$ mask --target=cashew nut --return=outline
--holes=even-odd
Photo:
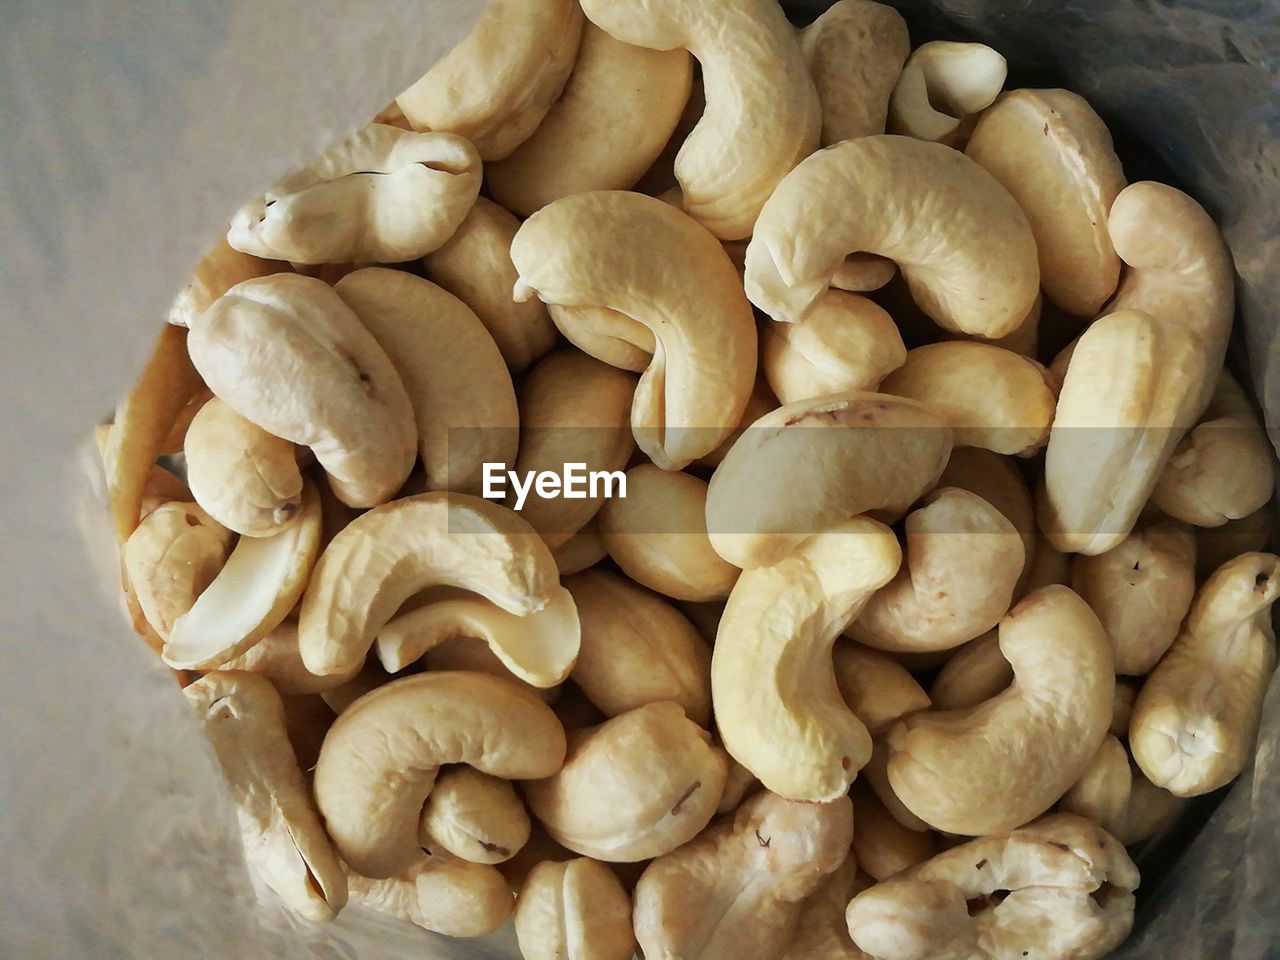
[[[1011,687],[975,707],[935,713],[927,711],[905,717],[888,734],[888,776],[894,792],[911,811],[937,829],[957,834],[978,835],[1008,830],[1046,811],[1084,771],[1110,725],[1114,695],[1114,664],[1109,637],[1084,601],[1062,586],[1042,588],[1017,605],[1000,621],[1000,649],[1015,671]]]
[[[742,433],[767,413],[778,408],[779,404],[763,377],[759,377],[748,399],[747,404],[737,426],[721,443],[717,448],[695,461],[696,466],[714,470],[722,461]]]
[[[855,832],[853,842],[853,853],[860,871],[878,882],[932,857],[938,850],[935,834],[927,830],[915,830],[905,827],[893,817],[871,789],[862,784],[854,788]],[[844,909],[849,902],[846,898],[840,909],[841,929],[847,936],[847,926],[843,923]]]
[[[494,198],[509,210],[526,217],[561,197],[594,190],[631,189],[657,158],[676,127],[691,92],[692,59],[684,49],[658,51],[622,42],[589,22],[583,29],[576,62],[561,95],[533,134],[503,160],[486,166],[486,181]]]
[[[1276,523],[1274,502],[1270,502],[1250,515],[1215,528],[1196,528],[1194,532],[1196,540],[1196,576],[1198,582],[1203,582],[1217,569],[1230,559],[1243,553],[1265,550],[1271,542]]]
[[[1141,843],[1155,835],[1179,813],[1186,801],[1152,784],[1131,763],[1128,751],[1115,735],[1108,735],[1081,777],[1064,795],[1059,805],[1060,810],[1092,820],[1126,846]]]
[[[476,199],[481,183],[481,164],[475,148],[466,139],[446,133],[419,133],[377,123],[371,124],[240,208],[233,217],[226,238],[231,247],[254,256],[306,264],[367,262],[397,263],[415,259],[440,246],[452,235]]]
[[[855,515],[873,510],[901,513],[937,482],[952,448],[952,431],[938,415],[915,401],[880,394],[855,392],[814,398],[782,406],[758,419],[735,443],[710,479],[706,509],[707,527],[716,553],[743,569],[766,565],[782,559],[806,538]],[[797,472],[796,464],[812,465]]]
[[[514,916],[516,934],[522,956],[527,960],[631,960],[636,940],[632,930],[630,897],[612,870],[601,862],[586,858],[578,858],[565,862],[543,862],[534,867],[520,888]]]
[[[496,864],[510,859],[530,838],[531,822],[523,803],[510,782],[480,772],[470,767],[463,766],[444,771],[439,775],[423,809],[420,824],[420,838],[428,847],[438,847],[459,858],[473,863]]]
[[[1014,678],[1013,669],[1000,650],[997,631],[993,630],[958,648],[942,667],[930,687],[929,695],[936,710],[952,710],[973,707],[993,697],[1009,686]]]
[[[845,641],[834,644],[833,663],[837,687],[843,700],[873,736],[886,732],[893,723],[904,715],[930,707],[930,698],[905,667],[884,654],[855,643]]]
[[[609,555],[598,526],[599,514],[591,519],[569,539],[551,550],[562,578],[575,574],[594,566]]]
[[[892,260],[873,254],[853,253],[844,259],[833,275],[831,282],[832,287],[851,292],[870,292],[879,290],[888,284],[897,274],[897,266]],[[745,273],[745,248],[744,248],[742,269]]]
[[[838,0],[799,34],[800,46],[818,94],[822,116],[821,144],[825,146],[845,140],[884,133],[891,95],[911,50],[906,22],[893,7],[867,0]]]
[[[564,88],[578,51],[584,19],[575,0],[492,0],[467,37],[395,100],[414,130],[448,130],[471,139],[483,160],[492,161],[506,157],[535,131]]]
[[[247,862],[288,907],[311,920],[332,920],[348,900],[346,879],[315,808],[286,732],[284,706],[269,680],[251,673],[214,671],[185,687],[183,693],[198,715],[230,788],[244,842]]]
[[[894,88],[889,102],[888,129],[893,133],[961,148],[973,127],[973,117],[990,107],[1000,93],[1007,75],[1007,61],[995,50],[982,44],[945,41],[931,41],[921,45],[908,57]]]
[[[592,192],[558,200],[533,215],[519,228],[510,253],[519,273],[514,296],[521,301],[535,294],[550,305],[607,307],[647,326],[655,336],[655,352],[636,388],[630,421],[639,447],[662,469],[679,469],[712,450],[737,426],[755,377],[755,323],[737,273],[718,242],[690,218],[657,199],[625,192]]]
[[[964,152],[987,170],[1012,194],[1027,215],[1037,244],[1042,285],[1047,297],[1068,313],[1078,317],[1093,318],[1116,289],[1121,267],[1107,228],[1107,215],[1126,182],[1121,163],[1114,151],[1110,131],[1084,98],[1061,89],[1022,90],[1006,93],[982,114]]]
[[[459,636],[442,642],[426,651],[420,662],[426,670],[445,671],[471,671],[485,673],[513,682],[548,703],[555,703],[561,692],[561,686],[546,688],[537,687],[515,676],[494,652],[485,639]],[[428,596],[436,591],[426,591]]]
[[[597,727],[569,732],[569,750],[562,769],[553,776],[524,785],[530,810],[555,840],[576,853],[614,862],[633,862],[659,856],[691,840],[711,820],[722,794],[729,763],[723,753],[712,746],[707,732],[685,717],[682,709],[673,702],[651,703],[609,720]]]
[[[1019,580],[1019,589],[1023,587],[1031,575],[1038,540],[1034,501],[1027,483],[1015,460],[978,447],[960,447],[953,450],[947,465],[938,481],[938,488],[956,487],[979,496],[1006,518],[1021,535],[1025,553],[1023,572]],[[1015,599],[1021,595],[1015,589]]]
[[[1071,587],[1091,606],[1114,644],[1117,674],[1141,677],[1149,673],[1175,640],[1184,616],[1190,607],[1196,587],[1194,569],[1195,543],[1191,530],[1182,525],[1165,521],[1138,528],[1116,547],[1098,556],[1077,556],[1072,565]]]
[[[859,873],[860,865],[853,856],[848,856],[840,866],[803,902],[789,946],[781,960],[867,960],[866,955],[854,945],[849,935],[845,918],[845,910],[851,898],[869,885],[867,878]]]
[[[549,706],[513,683],[480,673],[444,672],[421,674],[393,681],[367,694],[343,711],[326,736],[315,771],[315,796],[335,846],[352,869],[367,877],[387,879],[411,867],[419,853],[419,821],[442,764],[465,763],[502,780],[544,778],[559,769],[566,753],[563,729]]]
[[[241,655],[225,663],[220,669],[253,672],[265,676],[282,695],[293,699],[325,692],[350,681],[357,675],[355,671],[347,675],[319,676],[308,671],[302,660],[298,644],[297,624],[287,619]]]
[[[232,248],[223,236],[198,262],[191,278],[170,306],[167,319],[170,324],[187,327],[217,299],[232,287],[245,280],[269,275],[288,268],[284,265],[273,261],[260,259]]]
[[[872,753],[870,758],[859,774],[894,820],[902,826],[913,831],[922,832],[930,830],[930,825],[910,811],[895,792],[888,776],[889,749],[886,742],[886,737],[882,735],[873,739]]]
[[[460,300],[434,284],[405,272],[383,268],[366,268],[345,276],[332,288],[355,313],[391,359],[407,391],[414,410],[421,453],[427,476],[427,489],[480,494],[484,463],[508,464],[514,461],[519,438],[516,398],[507,369],[495,342],[473,312]]]
[[[311,448],[340,499],[353,507],[371,506],[391,498],[407,478],[416,457],[417,434],[410,399],[391,360],[355,314],[329,286],[320,280],[292,274],[278,274],[237,284],[196,320],[187,339],[191,359],[215,394],[240,415],[273,435]]]
[[[1198,796],[1226,784],[1243,770],[1254,750],[1264,695],[1276,663],[1275,638],[1270,619],[1271,607],[1280,594],[1280,557],[1267,553],[1249,553],[1227,562],[1200,587],[1177,639],[1143,684],[1133,708],[1129,734],[1133,756],[1150,781],[1180,797]]]
[[[601,536],[611,558],[631,579],[668,597],[689,601],[708,601],[727,597],[740,571],[715,553],[706,531],[705,508],[708,486],[704,480],[678,471],[664,471],[651,464],[640,464],[627,471],[627,497],[606,501],[598,516]]]
[[[990,338],[1002,337],[1021,325],[1038,296],[1039,274],[1035,244],[1027,219],[1008,192],[980,166],[949,147],[898,136],[873,136],[839,143],[806,159],[781,181],[763,208],[747,253],[745,283],[748,299],[775,320],[794,323],[808,315],[848,253],[873,253],[895,260],[918,306],[943,328]]]
[[[902,555],[896,537],[885,526],[866,518],[856,518],[810,538],[777,564],[744,571],[731,593],[720,623],[712,658],[712,696],[719,730],[729,753],[775,793],[796,800],[827,801],[843,795],[871,754],[871,739],[864,724],[840,695],[832,662],[833,643],[840,630],[896,572]]]
[[[744,804],[731,819],[726,818],[683,847],[656,859],[645,871],[635,889],[633,918],[637,940],[647,960],[730,960],[749,956],[757,960],[778,960],[787,949],[806,898],[847,859],[853,832],[853,808],[847,796],[825,804],[797,803],[764,791]]]
[[[612,366],[638,373],[642,372],[652,363],[656,345],[653,332],[646,326],[617,311],[602,307],[550,305],[547,309],[554,325],[567,340],[587,354]]]

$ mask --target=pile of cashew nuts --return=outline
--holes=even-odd
[[[1128,851],[1166,829],[1188,800],[1230,783],[1250,762],[1275,651],[1269,611],[1280,590],[1280,557],[1262,551],[1272,528],[1273,453],[1246,394],[1222,366],[1234,312],[1232,260],[1218,228],[1192,197],[1158,182],[1128,183],[1105,124],[1082,98],[1063,89],[1005,89],[1006,60],[983,44],[931,42],[912,50],[901,15],[871,0],[842,0],[798,31],[773,0],[494,0],[467,38],[360,131],[243,207],[177,299],[139,382],[98,432],[130,621],[179,678],[224,771],[255,876],[303,918],[331,920],[348,901],[452,937],[484,936],[511,918],[527,960],[790,960],[1074,960],[1104,956],[1129,934],[1140,875]],[[627,495],[506,502],[482,496],[485,465],[547,471],[571,462],[626,474]]]

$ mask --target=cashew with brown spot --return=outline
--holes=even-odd
[[[846,640],[836,642],[832,653],[836,683],[842,698],[872,736],[886,732],[892,724],[906,714],[929,708],[931,704],[929,697],[905,667],[880,652]]]
[[[531,822],[523,803],[510,782],[488,775],[466,765],[444,771],[439,775],[423,809],[420,824],[420,840],[430,849],[440,848],[462,860],[482,864],[496,864],[508,860],[518,852],[530,838]]]
[[[630,960],[636,943],[631,920],[631,900],[615,873],[605,864],[588,858],[577,858],[566,862],[546,861],[535,866],[519,889],[515,912],[515,930],[521,954],[526,960]]]
[[[997,51],[983,44],[946,41],[931,41],[920,45],[907,59],[890,97],[888,117],[889,132],[960,148],[973,129],[974,119],[994,102],[1004,85],[1007,74],[1007,61]]]

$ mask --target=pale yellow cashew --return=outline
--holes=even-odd
[[[1184,807],[1187,801],[1155,786],[1131,762],[1128,751],[1115,735],[1108,735],[1081,777],[1064,795],[1057,808],[1093,821],[1125,845],[1141,843],[1149,839],[1170,823]]]
[[[595,192],[564,198],[542,209],[523,224],[512,243],[511,255],[519,273],[514,296],[521,301],[535,294],[546,304],[607,307],[648,326],[655,336],[655,352],[636,389],[630,421],[639,447],[663,469],[679,469],[715,448],[735,428],[746,404],[755,375],[755,323],[737,274],[718,242],[693,220],[658,200],[629,192]]]
[[[571,343],[587,354],[612,366],[641,374],[652,362],[656,346],[654,334],[647,326],[617,311],[602,307],[577,306],[573,307],[552,304],[546,308],[556,328]]]
[[[1041,589],[1020,603],[1003,619],[1000,629],[1000,650],[1013,666],[1015,680],[1007,690],[973,708],[912,714],[890,730],[888,774],[894,792],[912,812],[937,829],[964,835],[979,835],[1010,829],[1047,810],[1084,771],[1110,725],[1114,695],[1114,663],[1109,639],[1089,607],[1070,590],[1058,586]]]
[[[867,0],[838,0],[800,33],[800,45],[818,94],[822,115],[821,143],[825,146],[847,139],[884,133],[891,95],[910,52],[910,44],[906,22],[893,7]]]
[[[992,630],[982,636],[958,648],[939,671],[928,692],[935,710],[951,710],[973,707],[993,697],[1008,687],[1014,678],[1013,668],[1000,650],[997,630]]]
[[[508,860],[524,846],[530,836],[531,822],[523,803],[510,782],[480,772],[470,767],[460,766],[441,773],[423,809],[420,824],[420,838],[426,846],[442,848],[450,854],[472,863],[495,864]]]
[[[302,661],[298,643],[297,623],[287,619],[242,654],[224,664],[220,669],[245,671],[260,674],[270,680],[279,693],[288,698],[301,698],[331,690],[352,680],[356,675],[355,671],[348,675],[320,676],[310,673]]]
[[[746,258],[745,287],[749,300],[775,320],[794,323],[808,315],[848,253],[875,253],[896,262],[918,305],[943,328],[990,338],[1002,337],[1020,326],[1038,295],[1039,273],[1035,244],[1025,215],[1005,189],[980,166],[949,147],[898,136],[874,136],[843,142],[811,156],[784,178],[762,209]]]
[[[221,237],[209,251],[197,262],[191,278],[175,298],[168,311],[167,319],[170,324],[187,327],[217,299],[233,286],[245,280],[268,275],[287,269],[286,265],[274,261],[261,259],[234,249]]]
[[[326,548],[314,570],[301,606],[298,641],[306,667],[317,675],[344,674],[361,663],[378,633],[410,597],[431,586],[457,587],[479,595],[495,613],[528,619],[565,602],[551,553],[530,526],[515,513],[493,502],[441,491],[405,498],[369,511],[348,525]],[[576,618],[565,611],[568,629],[559,634],[550,631],[523,633],[515,626],[495,628],[486,638],[511,672],[535,684],[550,686],[566,674],[577,652]],[[487,610],[472,613],[483,620]]]
[[[561,694],[561,687],[540,688],[516,677],[493,651],[486,640],[467,637],[457,637],[442,642],[428,650],[422,657],[421,663],[428,671],[455,671],[460,670],[484,673],[511,681],[549,703],[555,702]]]
[[[1280,594],[1280,558],[1270,553],[1249,553],[1227,562],[1201,586],[1175,643],[1145,681],[1134,705],[1129,734],[1133,756],[1150,781],[1180,797],[1200,796],[1226,784],[1243,770],[1254,751],[1264,695],[1276,663],[1275,638],[1270,618],[1272,605]]]
[[[570,731],[568,756],[556,775],[524,785],[529,809],[556,841],[576,853],[613,862],[635,862],[662,855],[691,840],[711,820],[722,794],[728,767],[727,757],[710,743],[709,733],[685,717],[680,706],[670,701],[649,704],[608,720],[600,726]]]
[[[352,506],[365,507],[390,500],[407,478],[416,458],[417,434],[410,398],[391,360],[355,314],[329,286],[320,280],[291,274],[279,274],[240,283],[213,304],[193,325],[186,343],[192,360],[213,393],[240,415],[273,435],[311,448],[340,500]]]
[[[890,97],[887,126],[890,132],[960,148],[973,128],[973,118],[990,106],[1000,93],[1007,75],[1007,61],[997,51],[983,44],[946,41],[931,41],[921,45],[908,57]]]
[[[895,819],[871,789],[862,784],[856,785],[853,793],[855,821],[853,852],[860,870],[875,880],[882,880],[927,860],[938,852],[936,838],[932,831],[910,829]],[[847,904],[847,900],[841,906],[841,918]]]
[[[339,853],[352,869],[366,877],[390,878],[411,867],[419,855],[419,821],[442,764],[463,763],[503,780],[547,777],[559,769],[566,753],[563,729],[547,704],[510,682],[476,672],[425,673],[393,681],[368,693],[344,710],[326,735],[315,770],[315,798]]]
[[[807,537],[830,528],[849,517],[877,509],[900,514],[936,483],[951,450],[952,431],[939,415],[915,401],[879,394],[856,392],[819,397],[782,406],[764,415],[743,432],[710,478],[706,510],[707,526],[714,550],[731,563],[746,569],[778,562]],[[812,468],[797,472],[796,463],[813,464]]]
[[[1107,227],[1107,218],[1113,203],[1127,182],[1106,126],[1083,98],[1066,90],[1015,90],[1001,96],[981,117],[964,152],[998,179],[1026,212],[1038,249],[1042,285],[1048,298],[1072,316],[1092,318],[1116,289],[1121,267]]]
[[[904,715],[930,707],[930,698],[904,666],[878,651],[847,641],[838,641],[833,648],[833,664],[837,687],[843,700],[873,736],[886,732],[891,725]]]
[[[636,942],[631,921],[631,899],[616,875],[606,864],[587,858],[578,858],[564,862],[544,861],[533,868],[519,890],[514,919],[517,940],[524,960],[631,960]]]
[[[938,481],[938,488],[954,487],[969,491],[985,500],[1010,522],[1021,536],[1026,557],[1019,583],[1020,590],[1031,576],[1038,538],[1034,501],[1026,479],[1014,460],[977,447],[961,447],[953,450],[946,468]],[[1015,599],[1022,595],[1015,589]]]
[[[712,657],[711,683],[716,720],[727,750],[775,793],[794,800],[827,801],[842,795],[871,755],[871,739],[866,727],[841,696],[832,664],[832,648],[839,631],[896,572],[902,555],[896,537],[885,526],[866,518],[854,518],[809,539],[777,564],[745,571],[735,585],[721,618]]]
[[[1274,502],[1270,502],[1258,510],[1244,518],[1213,528],[1196,528],[1194,532],[1196,540],[1196,576],[1198,582],[1203,582],[1216,570],[1230,559],[1243,553],[1262,551],[1271,543],[1276,524]]]
[[[790,943],[781,960],[866,960],[866,955],[851,941],[845,920],[845,910],[851,898],[869,885],[868,879],[859,872],[861,864],[851,855],[803,902]]]
[[[519,418],[514,387],[497,345],[474,313],[463,302],[431,282],[397,270],[370,268],[351,272],[336,283],[333,290],[352,309],[389,356],[407,390],[414,412],[428,490],[447,490],[478,495],[482,491],[484,463],[510,464],[516,457]]]
[[[885,735],[873,738],[873,747],[871,756],[867,764],[859,773],[860,778],[867,784],[894,821],[908,829],[920,832],[931,830],[931,825],[914,814],[895,793],[888,774],[889,750]]]
[[[583,19],[576,0],[492,0],[467,37],[394,101],[415,130],[447,130],[470,139],[484,161],[500,160],[533,134],[563,90],[578,51]]]
[[[323,827],[286,732],[284,706],[269,680],[251,673],[214,671],[184,688],[184,695],[197,713],[226,779],[244,841],[246,862],[290,909],[311,920],[332,920],[346,903],[348,895],[346,878]]]
[[[721,443],[717,448],[695,461],[697,466],[713,470],[721,463],[743,432],[767,413],[778,408],[779,403],[762,376],[756,382],[738,425]]]
[[[881,289],[897,275],[897,265],[892,261],[874,254],[855,253],[846,257],[833,275],[831,282],[832,287],[851,292],[869,292]],[[742,270],[745,271],[745,250],[744,248]]]
[[[683,49],[656,51],[620,41],[589,22],[584,27],[576,61],[559,100],[552,106],[535,132],[506,158],[486,167],[486,181],[494,200],[523,217],[564,196],[595,190],[630,189],[652,165],[672,135],[689,98],[692,81],[692,57]]]
[[[481,182],[481,161],[470,142],[446,133],[417,133],[389,125],[371,124],[240,208],[233,217],[226,239],[231,247],[254,256],[306,264],[367,262],[396,263],[418,258],[443,244],[453,233],[477,197]]]
[[[723,0],[715,5],[679,0],[585,0],[582,8],[590,21],[622,41],[659,50],[687,49],[699,60],[707,108],[675,158],[675,175],[683,193],[685,211],[719,238],[732,240],[748,237],[763,204],[781,178],[818,145],[821,121],[819,100],[792,27],[773,0]]]

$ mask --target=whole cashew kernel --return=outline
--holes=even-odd
[[[763,208],[747,253],[745,283],[748,299],[775,320],[794,323],[805,318],[826,289],[845,256],[851,253],[874,253],[896,262],[915,300],[924,312],[945,329],[992,338],[1003,337],[1021,325],[1039,293],[1039,271],[1035,243],[1027,219],[1008,192],[980,166],[952,148],[899,136],[873,136],[839,143],[806,159],[781,181]]]
[[[197,263],[191,278],[175,298],[168,311],[167,319],[170,324],[186,328],[217,299],[232,287],[245,280],[268,275],[288,269],[285,265],[274,261],[261,259],[233,249],[222,236],[215,244]]]
[[[906,714],[931,707],[930,698],[906,668],[881,652],[847,641],[838,641],[833,648],[833,663],[837,688],[848,706],[873,736],[886,732],[892,724]]]
[[[780,960],[787,948],[806,899],[846,860],[853,834],[853,806],[846,796],[824,804],[797,803],[764,791],[745,803],[731,819],[722,820],[693,841],[653,861],[638,881],[634,896],[633,913],[636,936],[646,960],[730,960],[749,956],[756,960]]]
[[[420,824],[420,838],[427,847],[440,848],[464,861],[482,864],[496,864],[508,860],[522,848],[530,836],[531,822],[523,803],[510,782],[480,772],[471,767],[463,766],[441,772],[423,809]]]
[[[310,264],[366,262],[395,263],[415,259],[440,246],[452,235],[476,199],[481,183],[481,161],[469,141],[447,133],[418,133],[375,122],[243,206],[233,217],[226,238],[232,248],[258,257]]]
[[[789,947],[782,956],[782,960],[867,960],[866,956],[850,939],[845,918],[845,910],[852,897],[869,885],[867,878],[859,874],[860,865],[852,854],[811,894],[804,900]]]
[[[586,0],[582,7],[589,20],[621,41],[658,50],[687,49],[699,60],[706,96],[706,109],[675,157],[675,175],[683,194],[685,211],[719,238],[731,240],[748,237],[762,206],[781,178],[818,145],[822,110],[792,27],[773,0],[724,0],[712,5],[669,0]]]
[[[711,819],[722,794],[729,763],[723,753],[712,746],[708,733],[685,717],[683,710],[673,702],[652,703],[611,719],[597,727],[570,731],[568,756],[558,774],[524,785],[530,810],[556,841],[576,853],[613,862],[634,862],[659,856],[691,840]]]
[[[1019,589],[1025,585],[1031,574],[1038,539],[1034,500],[1026,480],[1016,462],[1009,458],[978,447],[959,447],[953,450],[947,465],[938,481],[938,488],[956,487],[979,496],[994,508],[1010,522],[1022,537],[1025,553],[1023,573],[1019,580]],[[1015,599],[1021,595],[1015,590]]]
[[[993,697],[1008,687],[1014,679],[1013,668],[1000,650],[998,634],[995,629],[959,647],[938,672],[929,690],[929,695],[936,710],[951,710],[973,707]]]
[[[284,706],[269,680],[251,673],[214,671],[185,687],[183,693],[199,717],[229,786],[244,841],[246,861],[290,909],[312,920],[332,920],[348,901],[346,877],[322,825],[286,732]]]
[[[972,118],[987,109],[999,95],[1007,76],[1007,61],[997,51],[983,44],[946,41],[930,41],[915,49],[907,59],[891,95],[888,116],[888,128],[891,132],[959,148],[973,128]]]
[[[297,623],[286,620],[270,632],[241,655],[226,663],[219,669],[251,672],[265,676],[282,696],[296,698],[322,693],[351,681],[356,675],[356,670],[346,675],[320,676],[310,673],[302,661],[298,643]]]
[[[1196,528],[1194,532],[1196,540],[1196,576],[1198,582],[1202,582],[1229,560],[1240,554],[1265,550],[1271,542],[1276,524],[1274,502],[1270,502],[1248,516],[1214,528]]]
[[[871,753],[871,739],[866,727],[840,694],[832,662],[833,643],[840,630],[896,572],[902,555],[896,538],[888,528],[868,518],[855,518],[810,538],[777,564],[744,571],[731,593],[720,623],[712,658],[711,683],[717,724],[728,752],[775,793],[794,800],[829,801],[843,795]]]
[[[1135,759],[1150,781],[1180,797],[1200,796],[1226,784],[1243,770],[1254,750],[1264,696],[1276,662],[1275,638],[1270,618],[1271,608],[1280,593],[1280,557],[1267,553],[1249,553],[1227,562],[1200,587],[1178,638],[1141,687],[1133,709],[1128,739]]]
[[[571,537],[552,550],[553,555],[562,578],[575,574],[594,566],[609,555],[598,526],[599,513]]]
[[[910,829],[895,819],[871,789],[862,784],[854,788],[855,831],[853,841],[853,852],[859,869],[878,882],[933,857],[938,851],[935,835],[931,831]],[[847,899],[841,906],[841,919],[848,903]],[[847,935],[847,927],[842,923],[842,927]]]
[[[630,418],[638,446],[662,469],[679,469],[712,450],[737,426],[755,377],[755,323],[737,273],[718,242],[690,218],[657,199],[625,192],[594,192],[566,197],[538,211],[519,228],[510,252],[519,274],[514,297],[520,301],[535,294],[547,304],[607,307],[649,327],[655,338],[655,354],[636,387]]]
[[[544,861],[533,868],[519,890],[514,917],[516,934],[522,956],[527,960],[630,960],[635,948],[630,897],[615,874],[606,864],[587,858],[578,858],[565,862]]]
[[[219,299],[193,324],[187,341],[192,361],[214,393],[238,414],[275,436],[312,448],[340,500],[352,506],[367,507],[389,500],[406,480],[416,458],[417,434],[410,399],[395,366],[357,316],[329,286],[320,280],[292,274],[279,274],[240,283]]]
[[[907,716],[890,731],[888,773],[894,792],[912,812],[934,827],[955,834],[980,835],[1011,829],[1044,812],[1080,777],[1102,741],[1111,720],[1114,695],[1114,664],[1109,637],[1085,602],[1065,587],[1053,586],[1038,591],[1013,608],[1000,623],[1000,650],[1013,666],[1015,680],[1008,689],[976,707],[935,713],[928,711]]]

